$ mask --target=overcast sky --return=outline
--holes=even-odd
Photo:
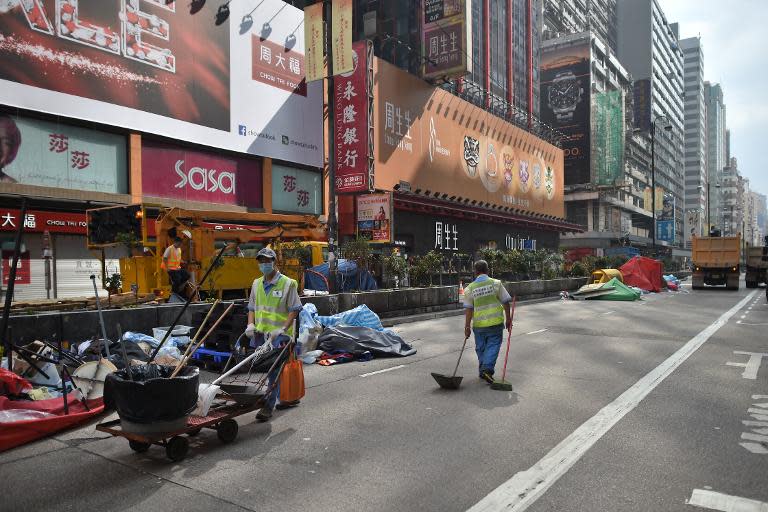
[[[705,80],[722,84],[727,109],[726,118],[728,127],[731,131],[731,154],[737,158],[741,174],[750,179],[750,188],[764,194],[768,194],[768,0],[660,0],[668,21],[680,23],[681,38],[701,36],[704,55],[704,70]]]

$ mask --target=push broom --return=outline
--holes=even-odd
[[[509,352],[512,332],[512,325],[510,325],[505,356],[501,381],[495,380],[489,387],[494,390],[512,391],[513,387],[512,384],[506,381],[506,372]],[[516,296],[514,296],[512,302],[510,318],[511,322],[513,322],[516,302]]]

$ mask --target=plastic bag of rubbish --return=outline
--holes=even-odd
[[[123,339],[127,341],[131,341],[135,343],[143,342],[148,344],[154,348],[159,345],[159,341],[153,337],[142,333],[128,331],[123,334]]]
[[[317,360],[324,352],[321,350],[315,350],[304,353],[302,357],[302,362],[305,364],[314,364]]]
[[[161,347],[158,352],[156,357],[167,356],[177,360],[179,360],[182,358],[182,354],[177,346],[166,346]]]
[[[5,423],[12,423],[24,421],[36,420],[57,417],[53,414],[41,411],[26,409],[11,409],[0,411],[0,424]]]

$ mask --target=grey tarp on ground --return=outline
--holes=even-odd
[[[339,326],[326,328],[319,338],[318,349],[327,352],[347,352],[357,356],[369,350],[375,356],[409,356],[415,354],[416,350],[397,335],[391,332],[383,331],[377,331],[371,328],[355,326]]]

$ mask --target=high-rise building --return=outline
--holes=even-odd
[[[721,229],[722,235],[732,236],[741,231],[744,217],[744,204],[745,184],[748,188],[748,180],[745,180],[739,171],[737,159],[734,156],[722,170],[718,184],[718,196],[720,208],[717,212],[717,217],[712,212],[712,223]]]
[[[596,35],[608,48],[612,52],[616,52],[617,45],[616,0],[544,0],[544,28],[542,34],[544,40],[553,39],[566,35],[589,31]]]
[[[707,126],[707,166],[709,190],[707,211],[709,218],[708,222],[711,226],[720,227],[718,219],[722,220],[722,209],[719,191],[725,166],[733,159],[727,160],[726,127],[726,109],[723,92],[720,85],[705,82],[704,86]]]
[[[685,122],[685,139],[684,151],[685,173],[685,205],[686,215],[696,213],[700,214],[690,217],[702,219],[706,204],[706,186],[707,182],[706,167],[706,113],[704,91],[703,51],[700,37],[681,39],[680,44],[684,57],[684,64],[685,106],[684,110]],[[702,226],[689,226],[685,234],[686,247],[690,244],[690,239],[692,234],[702,235]]]
[[[635,81],[634,124],[641,130],[651,130],[655,125],[655,185],[663,190],[673,204],[674,246],[683,246],[684,167],[683,154],[684,120],[683,97],[683,54],[679,46],[677,25],[669,23],[657,0],[617,0],[618,35],[617,46],[619,60],[630,73]],[[661,207],[657,204],[657,218]],[[673,255],[686,255],[672,251]]]

